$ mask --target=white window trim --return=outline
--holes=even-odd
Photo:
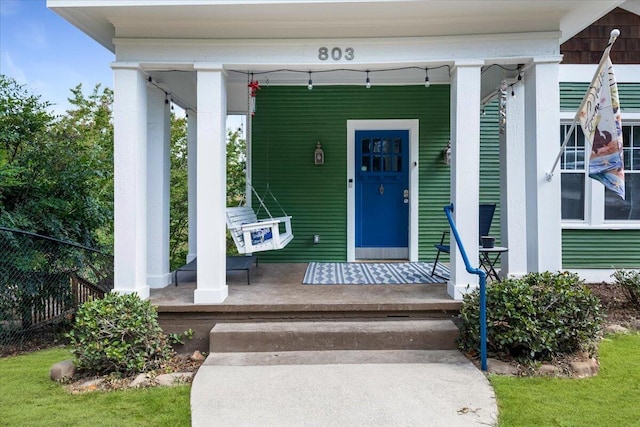
[[[616,230],[633,230],[640,229],[640,221],[627,221],[605,220],[604,216],[605,196],[605,190],[602,184],[594,180],[589,178],[585,170],[585,178],[586,182],[585,191],[585,220],[562,220],[562,229]],[[623,126],[628,125],[640,126],[640,113],[632,112],[624,112],[623,108],[622,113]],[[567,111],[560,112],[561,125],[570,125],[576,114],[575,112]]]

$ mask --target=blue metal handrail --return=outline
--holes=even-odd
[[[457,245],[460,251],[465,264],[466,270],[468,273],[478,275],[480,280],[480,344],[481,366],[482,371],[487,371],[487,335],[486,312],[486,273],[479,268],[473,268],[470,263],[467,255],[452,217],[451,213],[454,209],[454,205],[451,204],[444,207],[444,211],[446,215]]]

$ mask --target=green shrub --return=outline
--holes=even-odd
[[[612,276],[616,280],[616,284],[622,288],[629,302],[637,308],[640,309],[640,272],[631,270],[616,270]]]
[[[569,273],[545,273],[530,273],[519,279],[510,279],[497,283],[490,283],[487,287],[487,351],[491,356],[505,359],[534,360],[548,360],[557,355],[572,353],[579,350],[590,350],[602,323],[599,300],[584,285],[577,275]],[[461,312],[462,319],[459,346],[463,351],[470,352],[478,351],[480,344],[479,319],[479,289],[464,296],[463,306]]]
[[[156,309],[147,301],[143,301],[135,294],[108,293],[103,299],[90,301],[82,305],[77,312],[74,327],[69,335],[76,364],[80,370],[98,374],[116,373],[131,374],[159,368],[174,354],[158,323]]]

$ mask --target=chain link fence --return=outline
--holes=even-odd
[[[23,231],[0,227],[0,354],[10,354],[26,348],[43,345],[54,340],[57,334],[70,324],[77,307],[84,302],[92,298],[102,298],[113,286],[113,260],[112,256],[78,244],[59,240]]]

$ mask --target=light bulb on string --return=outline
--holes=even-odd
[[[311,72],[309,72],[308,89],[308,90],[312,90],[313,88],[313,84],[311,76]]]
[[[371,84],[369,76],[369,71],[367,70],[366,72],[367,74],[365,86],[368,90],[369,89],[371,88]]]
[[[426,68],[425,68],[425,81],[424,85],[426,89],[427,88],[431,85],[430,84],[428,73],[428,69]]]

